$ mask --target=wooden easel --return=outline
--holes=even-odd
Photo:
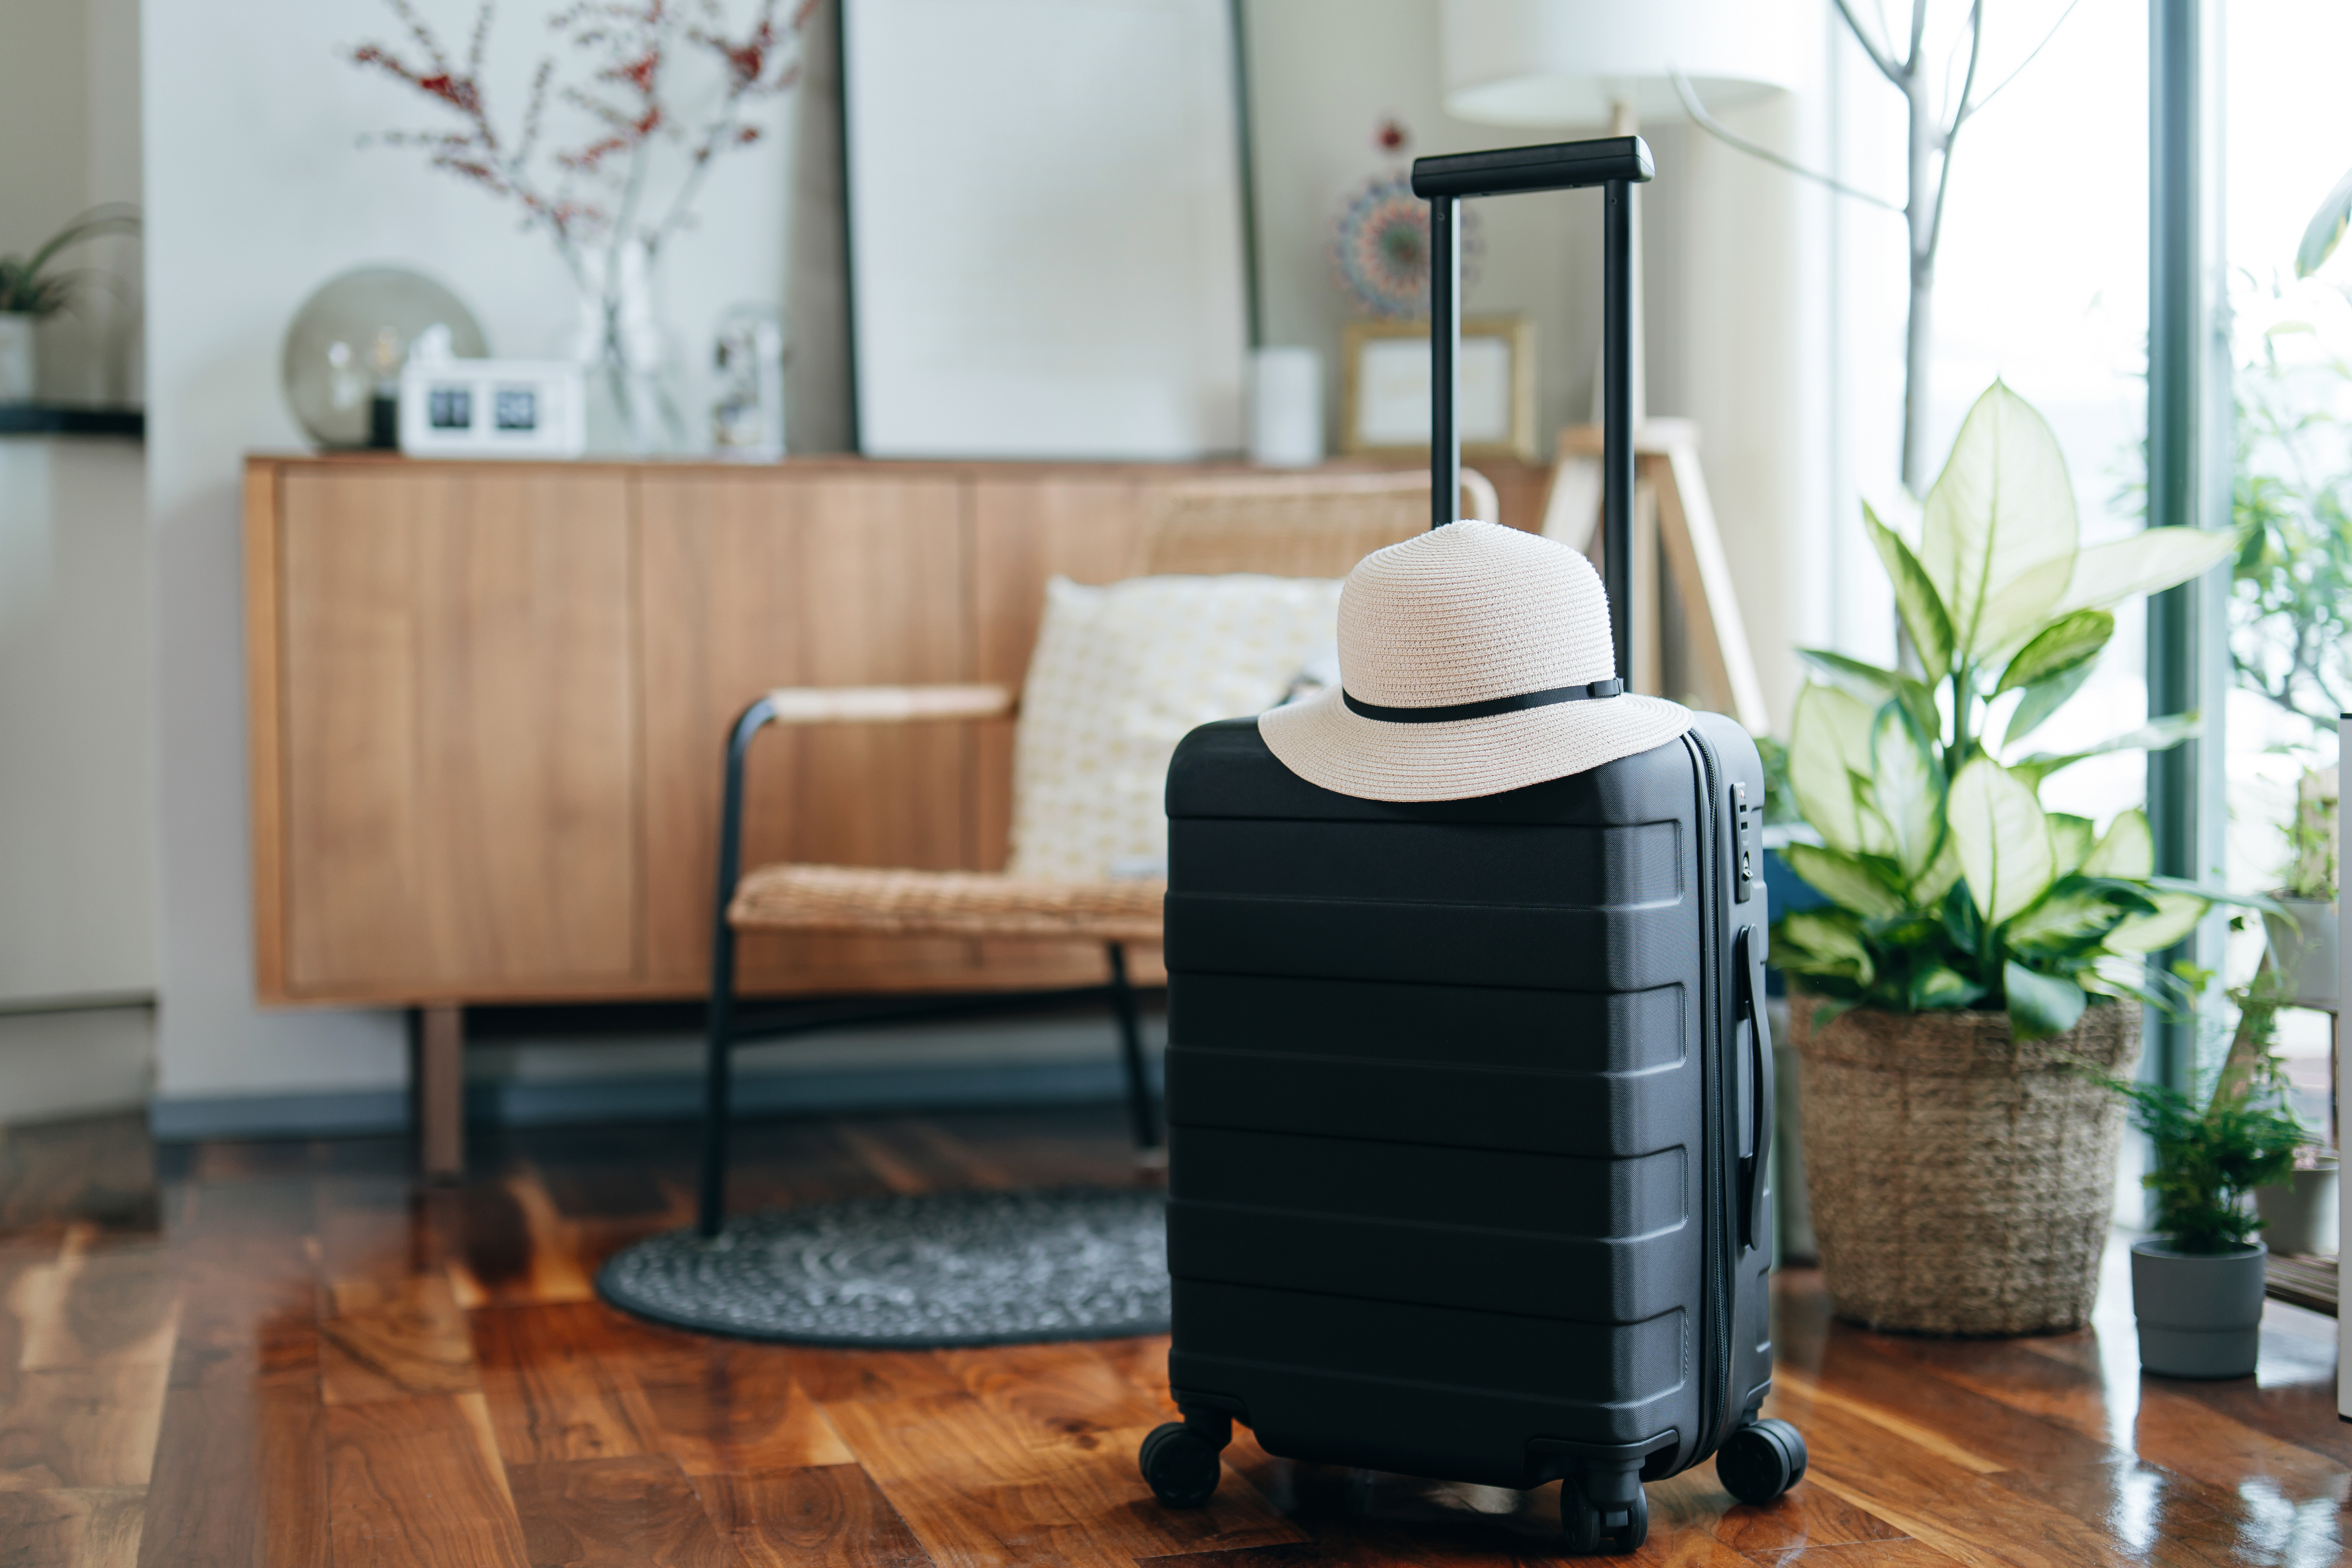
[[[1769,733],[1769,716],[1698,460],[1696,426],[1683,419],[1650,419],[1634,434],[1636,477],[1630,580],[1635,615],[1629,681],[1637,693],[1679,696],[1664,691],[1663,595],[1670,583],[1683,615],[1694,670],[1705,705],[1736,717],[1752,735]],[[1591,556],[1595,555],[1602,488],[1601,428],[1591,424],[1561,430],[1541,532]]]

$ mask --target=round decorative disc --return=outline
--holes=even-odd
[[[1429,203],[1412,194],[1410,174],[1401,172],[1374,177],[1351,194],[1333,231],[1330,255],[1336,279],[1361,310],[1377,317],[1402,319],[1423,319],[1428,315],[1431,250]],[[1466,204],[1462,206],[1460,244],[1465,291],[1475,278],[1480,245],[1475,211]]]

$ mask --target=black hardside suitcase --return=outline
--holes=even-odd
[[[1309,784],[1274,758],[1252,719],[1211,724],[1184,738],[1169,773],[1169,1260],[1173,1281],[1172,1391],[1182,1416],[1146,1439],[1142,1470],[1163,1503],[1204,1502],[1235,1419],[1278,1456],[1524,1490],[1558,1478],[1570,1549],[1633,1551],[1647,1531],[1641,1481],[1666,1478],[1716,1455],[1727,1487],[1748,1502],[1773,1498],[1802,1476],[1804,1447],[1792,1427],[1757,1418],[1769,1379],[1771,1057],[1763,1012],[1766,903],[1759,848],[1764,782],[1756,746],[1732,720],[1707,714],[1675,741],[1577,775],[1486,798],[1402,805],[1355,799]],[[1455,203],[1462,195],[1604,183],[1610,191],[1608,559],[1612,606],[1622,606],[1631,454],[1626,434],[1624,184],[1649,176],[1646,149],[1631,138],[1417,162],[1414,188],[1433,200],[1437,345],[1457,329],[1450,262]],[[1435,365],[1434,521],[1450,521],[1453,473],[1449,352]]]

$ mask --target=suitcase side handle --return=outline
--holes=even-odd
[[[1742,1062],[1739,1076],[1752,1086],[1752,1095],[1741,1113],[1751,1118],[1752,1136],[1743,1139],[1753,1152],[1742,1159],[1746,1218],[1745,1246],[1752,1248],[1763,1245],[1768,1164],[1773,1137],[1776,1103],[1775,1066],[1767,1015],[1763,1004],[1764,985],[1759,928],[1752,925],[1741,927],[1737,942],[1735,962],[1738,971],[1739,1022],[1745,1023],[1752,1063]]]
[[[1655,168],[1649,148],[1637,135],[1420,158],[1412,164],[1412,190],[1431,204],[1431,528],[1443,528],[1458,519],[1461,469],[1460,439],[1455,413],[1460,340],[1460,203],[1464,198],[1599,186],[1605,192],[1602,501],[1603,580],[1611,617],[1616,676],[1630,675],[1631,528],[1634,473],[1632,423],[1632,185],[1653,179]]]

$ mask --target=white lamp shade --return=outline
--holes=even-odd
[[[1709,110],[1798,86],[1803,33],[1790,0],[1443,0],[1443,45],[1446,110],[1456,118],[1490,124],[1533,127],[1578,127],[1608,123],[1615,102],[1629,103],[1643,120],[1676,120],[1685,112],[1670,78],[1676,70],[1689,78]]]

